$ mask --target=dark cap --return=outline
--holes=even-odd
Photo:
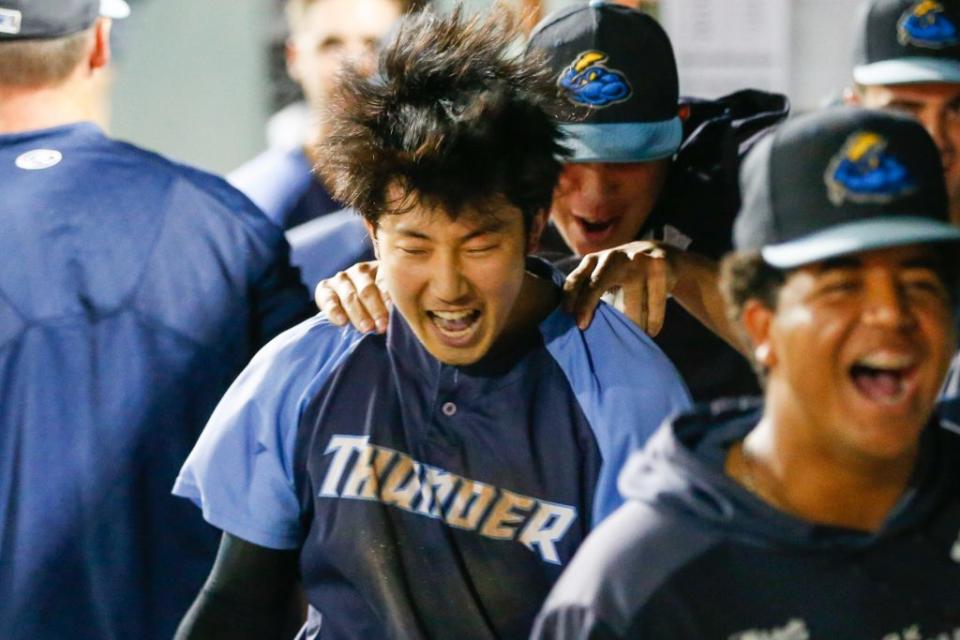
[[[531,35],[528,49],[543,52],[556,76],[558,90],[575,108],[561,126],[570,137],[569,144],[575,153],[571,162],[640,162],[671,156],[681,144],[682,127],[678,114],[678,80],[676,64],[671,44],[662,27],[649,15],[622,5],[592,0],[591,2],[562,9],[544,18]]]
[[[789,122],[757,144],[748,155],[741,168],[742,206],[734,226],[734,243],[736,250],[760,250],[766,263],[786,269],[843,255],[904,245],[960,241],[960,230],[948,224],[947,200],[939,152],[925,130],[910,117],[851,107],[838,107],[809,114]]]
[[[92,25],[98,16],[113,18],[126,18],[130,12],[128,4],[123,0],[0,0],[0,40],[18,40],[58,38],[82,31]]]
[[[854,80],[860,85],[892,85],[931,82],[960,83],[960,0],[868,0],[861,5],[857,22],[857,44],[855,55]]]

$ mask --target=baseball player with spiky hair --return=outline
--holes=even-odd
[[[425,13],[408,16],[380,55],[378,73],[370,80],[355,71],[346,77],[321,154],[321,166],[334,191],[360,213],[381,261],[380,272],[394,304],[386,335],[333,326],[321,315],[282,335],[260,353],[223,399],[180,474],[174,492],[196,502],[209,522],[226,531],[217,564],[177,638],[275,637],[286,599],[299,573],[310,607],[304,638],[525,638],[545,594],[588,531],[620,502],[614,480],[629,448],[641,445],[663,419],[689,404],[686,388],[664,354],[625,317],[604,305],[589,330],[581,332],[572,316],[558,308],[562,275],[543,261],[528,258],[543,230],[565,151],[550,113],[556,95],[552,80],[540,63],[511,54],[517,33],[498,16],[468,19],[458,12],[448,16]]]

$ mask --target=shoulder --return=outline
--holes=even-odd
[[[279,224],[288,212],[309,189],[314,182],[311,165],[301,150],[268,149],[231,172],[227,176],[227,181],[248,197],[271,219]]]
[[[296,372],[311,376],[322,370],[334,368],[369,334],[362,334],[350,326],[340,327],[332,324],[321,313],[279,334],[262,348],[251,361],[247,368],[258,372],[258,380],[265,383],[286,379]]]
[[[548,348],[566,370],[568,366],[582,368],[597,378],[600,383],[621,384],[643,384],[649,386],[659,380],[671,386],[678,385],[682,387],[680,377],[674,366],[653,340],[624,315],[605,303],[598,305],[593,321],[587,330],[580,331],[569,314],[559,311],[555,312],[542,323],[541,330]]]
[[[687,566],[716,543],[715,536],[690,522],[667,516],[641,502],[629,501],[600,524],[585,541],[547,599],[537,622],[541,637],[588,637],[591,628],[605,629],[611,637],[622,637],[643,613],[648,602],[667,585],[674,574]],[[557,628],[563,628],[566,634],[557,632]],[[577,624],[587,628],[572,629]]]
[[[190,213],[209,212],[224,220],[239,223],[257,235],[273,243],[282,236],[279,229],[271,223],[251,200],[221,177],[192,166],[176,162],[164,156],[129,143],[104,137],[101,143],[110,152],[107,160],[115,165],[117,175],[125,180],[127,187],[135,180],[137,189],[132,191],[154,207],[179,208],[189,207]],[[153,185],[152,194],[149,185]]]

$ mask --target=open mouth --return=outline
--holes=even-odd
[[[426,314],[444,341],[454,346],[459,346],[468,341],[479,326],[479,321],[482,314],[480,310],[474,309],[452,311],[427,311]]]
[[[588,220],[579,216],[574,216],[581,229],[588,235],[595,235],[604,233],[610,230],[617,221],[617,219],[613,218],[609,220],[604,220],[600,222],[591,222]]]
[[[910,356],[886,353],[878,353],[859,359],[850,369],[850,376],[855,387],[862,396],[875,403],[888,406],[896,405],[906,399],[915,387],[916,359]]]

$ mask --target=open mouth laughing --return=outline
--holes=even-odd
[[[479,327],[482,313],[479,309],[463,309],[450,311],[427,311],[426,314],[441,340],[450,347],[460,347],[468,345],[474,337]]]
[[[577,224],[578,229],[587,241],[591,243],[598,243],[607,239],[612,233],[619,218],[613,218],[601,221],[591,221],[579,216],[575,215],[573,217]]]
[[[850,367],[849,374],[854,386],[861,396],[873,403],[888,407],[896,406],[910,397],[917,388],[918,359],[910,355],[888,351],[877,351],[860,358]]]

